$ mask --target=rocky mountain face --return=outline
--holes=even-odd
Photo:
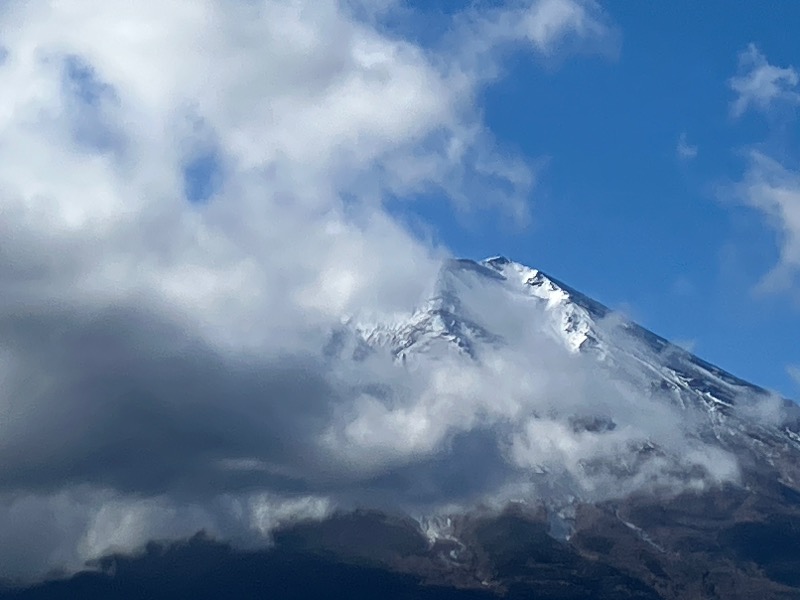
[[[634,599],[800,599],[800,407],[726,372],[611,311],[604,306],[538,270],[498,257],[483,261],[457,260],[445,264],[427,303],[409,317],[390,323],[348,322],[326,351],[360,360],[376,352],[389,352],[401,368],[413,369],[451,354],[479,363],[509,344],[509,337],[530,325],[518,315],[529,315],[538,335],[546,335],[568,353],[583,356],[644,397],[684,416],[688,438],[736,459],[737,477],[706,480],[702,467],[686,461],[681,449],[646,440],[628,446],[624,455],[582,461],[581,469],[613,472],[620,482],[632,478],[653,461],[687,485],[661,488],[657,485],[592,495],[565,484],[560,493],[536,495],[495,506],[426,516],[372,511],[341,512],[322,522],[295,523],[276,532],[274,549],[241,553],[202,537],[174,546],[153,546],[141,557],[112,556],[99,563],[97,571],[23,591],[0,593],[1,598],[35,598],[88,597],[212,597],[223,589],[243,597],[453,598]],[[606,410],[567,415],[565,422],[577,432],[612,432],[622,420]],[[545,481],[559,476],[545,464],[531,467]]]

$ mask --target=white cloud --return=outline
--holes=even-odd
[[[599,5],[591,0],[541,0],[536,2],[514,2],[507,6],[479,12],[469,11],[457,17],[454,33],[455,39],[449,39],[451,45],[457,46],[462,68],[480,72],[486,77],[496,77],[498,66],[493,59],[493,49],[514,46],[527,47],[543,60],[559,59],[576,52],[586,51],[614,55],[618,46],[616,32]]]
[[[800,78],[797,71],[794,67],[778,67],[769,63],[764,55],[755,44],[751,44],[739,54],[739,73],[728,81],[729,87],[737,95],[731,106],[731,112],[734,117],[739,117],[749,109],[767,112],[778,102],[782,102],[796,105],[800,103],[800,93],[797,89]]]
[[[584,40],[605,38],[609,33],[609,27],[601,20],[599,7],[596,3],[571,0],[544,0],[532,5],[530,9],[519,15],[509,14],[511,20],[519,16],[518,31],[543,54],[551,54],[556,51],[560,43],[569,36]]]
[[[0,67],[0,368],[0,575],[33,576],[53,566],[72,567],[112,547],[132,548],[153,535],[183,535],[201,526],[220,535],[262,534],[292,515],[323,515],[339,497],[358,499],[377,477],[397,477],[408,466],[413,490],[431,485],[440,503],[458,494],[436,487],[429,460],[466,436],[480,448],[484,427],[505,434],[503,451],[482,452],[484,476],[537,462],[578,475],[586,450],[606,457],[627,440],[653,433],[669,445],[683,438],[668,428],[655,432],[631,410],[630,427],[607,440],[558,438],[539,450],[529,434],[508,429],[511,421],[545,405],[549,397],[576,402],[588,388],[571,356],[540,348],[541,373],[517,354],[499,355],[485,366],[439,363],[410,376],[382,356],[355,365],[323,356],[320,350],[344,317],[383,318],[406,313],[423,297],[447,251],[415,240],[391,215],[384,198],[436,189],[462,206],[500,208],[523,220],[534,175],[531,165],[497,150],[476,103],[481,86],[497,75],[502,46],[525,44],[541,57],[600,41],[611,32],[595,4],[545,0],[456,17],[455,36],[433,50],[394,36],[379,21],[396,4],[318,0],[251,2],[49,2],[36,0],[0,4],[0,36],[7,51]],[[186,168],[203,156],[218,178],[194,204],[186,197]],[[610,408],[620,392],[611,381],[591,389]],[[418,501],[401,485],[394,486],[394,500]],[[547,417],[563,426],[564,412]]]
[[[761,288],[768,291],[790,291],[797,282],[797,275],[800,270],[800,173],[787,168],[777,161],[757,151],[751,151],[748,157],[748,167],[742,181],[737,185],[736,192],[741,201],[761,212],[770,226],[776,231],[779,253],[778,262],[761,282]]]
[[[698,153],[698,147],[689,143],[685,132],[682,132],[679,137],[676,148],[677,157],[683,160],[689,160],[695,158]]]

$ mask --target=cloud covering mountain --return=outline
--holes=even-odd
[[[436,189],[464,210],[497,212],[524,222],[536,168],[498,147],[481,119],[480,92],[499,73],[508,48],[523,49],[542,60],[614,46],[613,29],[595,4],[560,0],[515,3],[507,8],[477,7],[449,17],[448,31],[428,45],[387,29],[386,20],[416,18],[396,2],[279,1],[228,3],[203,0],[188,2],[6,2],[0,9],[0,212],[0,576],[27,579],[57,568],[73,569],[111,549],[133,549],[153,538],[188,536],[200,529],[243,543],[263,543],[273,526],[291,519],[323,516],[337,506],[367,505],[433,512],[522,496],[603,498],[648,486],[698,486],[739,479],[736,457],[703,438],[693,416],[656,392],[645,398],[632,370],[609,376],[604,368],[552,335],[552,323],[534,296],[491,267],[453,268],[447,250],[411,234],[395,211],[401,196]],[[447,345],[405,364],[379,334],[444,311],[456,317],[480,358]],[[632,457],[621,473],[608,472],[623,454]],[[782,408],[777,404],[762,419],[780,421]],[[623,325],[610,317],[596,321],[612,331]],[[649,444],[659,450],[649,459],[638,453]]]

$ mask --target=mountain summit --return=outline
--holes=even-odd
[[[558,363],[565,371],[590,363],[589,388],[575,404],[563,407],[565,413],[572,409],[584,414],[563,414],[572,427],[595,433],[612,430],[630,415],[609,414],[614,411],[644,411],[647,406],[660,407],[679,418],[690,439],[736,458],[743,483],[755,474],[800,489],[800,407],[715,366],[629,320],[596,301],[543,272],[498,256],[478,262],[464,259],[450,260],[443,265],[429,300],[408,318],[389,324],[357,325],[359,353],[389,351],[396,360],[411,367],[456,355],[479,364],[492,360],[500,352],[511,352],[534,373],[538,364],[561,352],[582,361]],[[613,393],[630,398],[634,405],[601,401],[598,382],[613,382]],[[636,451],[669,459],[667,448],[659,448],[656,440],[645,439]],[[672,448],[673,455],[688,452],[689,447]],[[683,457],[675,455],[676,468]]]

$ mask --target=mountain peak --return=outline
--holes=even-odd
[[[479,262],[489,265],[498,265],[498,266],[507,264],[513,262],[505,256],[499,255],[489,257]]]
[[[768,438],[775,447],[800,451],[800,439],[796,431],[798,408],[792,403],[774,398],[764,389],[742,380],[703,360],[622,316],[616,314],[604,305],[539,270],[497,255],[484,260],[454,259],[444,262],[430,299],[405,320],[388,325],[374,325],[362,330],[362,342],[374,352],[388,351],[401,363],[427,364],[448,357],[461,356],[478,364],[493,360],[499,351],[509,352],[524,363],[525,353],[531,351],[530,340],[534,340],[534,354],[564,352],[593,361],[604,377],[641,392],[643,400],[663,403],[687,414],[686,418],[697,422],[696,437],[724,446],[725,450],[749,448],[748,452],[763,452],[756,448]],[[753,414],[766,411],[758,407],[778,405],[784,406],[776,411],[792,415],[792,426],[786,426],[783,416],[768,427],[752,419]],[[800,471],[793,468],[785,471],[781,477],[800,480]],[[582,418],[606,418],[602,415],[578,415]]]

